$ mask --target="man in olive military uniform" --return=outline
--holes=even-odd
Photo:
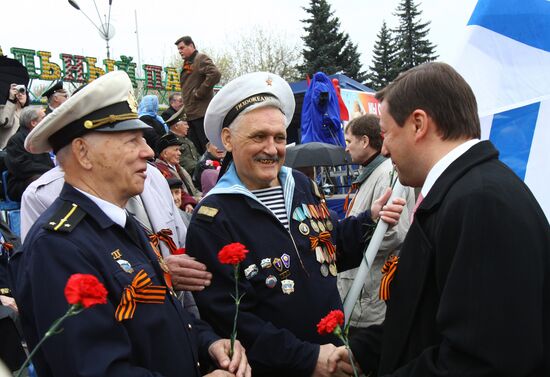
[[[29,231],[22,251],[15,254],[10,262],[16,282],[15,296],[19,306],[25,337],[30,347],[34,347],[54,320],[65,313],[68,305],[63,294],[66,282],[73,273],[93,274],[102,282],[108,291],[107,304],[95,306],[64,322],[64,330],[44,343],[33,359],[40,377],[61,376],[201,376],[201,365],[207,369],[210,363],[218,369],[207,376],[251,376],[242,347],[238,343],[232,359],[228,356],[229,340],[219,338],[206,323],[193,318],[176,299],[160,252],[149,240],[135,218],[124,210],[127,200],[143,191],[148,161],[154,154],[144,141],[143,130],[149,127],[139,120],[131,82],[126,72],[114,71],[94,80],[56,110],[57,117],[46,117],[44,123],[28,135],[25,145],[30,152],[42,153],[52,149],[65,173],[65,184],[59,197],[38,219]],[[153,299],[147,295],[147,287],[153,287],[162,297]]]
[[[187,121],[187,116],[183,107],[166,120],[166,122],[169,127],[171,132],[175,134],[182,143],[181,148],[180,164],[189,174],[192,178],[197,163],[201,156],[198,152],[193,142],[188,137],[189,125]]]

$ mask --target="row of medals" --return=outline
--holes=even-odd
[[[283,253],[280,258],[276,257],[271,260],[271,258],[266,258],[262,259],[260,265],[262,269],[267,269],[274,267],[279,273],[281,281],[281,286],[283,293],[290,294],[294,292],[294,281],[288,278],[290,275],[290,255],[286,253]],[[256,264],[252,264],[244,269],[245,279],[250,280],[258,274],[259,270]],[[274,288],[277,284],[278,278],[271,274],[265,279],[265,285],[269,288]]]
[[[308,237],[311,233],[310,228],[318,234],[327,231],[332,231],[334,227],[332,222],[330,219],[330,214],[325,202],[323,202],[319,205],[302,203],[301,206],[296,207],[292,215],[293,219],[299,222],[298,228],[301,234]],[[337,276],[336,258],[335,253],[331,254],[323,243],[322,243],[313,250],[316,256],[316,260],[321,264],[320,271],[323,277],[327,277],[329,274],[335,277]],[[309,222],[310,226],[306,223]]]

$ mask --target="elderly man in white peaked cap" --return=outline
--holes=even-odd
[[[137,119],[137,108],[130,80],[126,73],[117,70],[93,81],[52,112],[26,139],[26,149],[38,153],[53,149],[65,174],[65,184],[58,199],[38,219],[29,231],[23,249],[12,257],[11,266],[15,281],[15,297],[19,305],[25,337],[30,346],[36,345],[52,322],[67,310],[64,288],[68,278],[75,273],[93,274],[102,282],[108,291],[107,303],[87,309],[76,317],[63,322],[64,331],[45,342],[33,359],[39,376],[201,376],[201,363],[206,369],[211,362],[217,369],[208,376],[250,376],[250,371],[243,348],[238,344],[231,359],[228,354],[229,340],[219,338],[206,323],[195,319],[185,311],[175,297],[169,274],[159,250],[148,238],[136,219],[123,209],[130,198],[141,193],[147,173],[147,160],[154,156],[143,138],[143,132],[148,126]]]
[[[380,216],[391,224],[397,223],[404,201],[399,199],[382,211],[382,203],[388,199],[390,192],[374,204],[372,210],[340,222],[331,218],[321,191],[301,173],[283,166],[285,156],[286,130],[293,116],[295,105],[293,94],[288,83],[274,73],[256,72],[239,77],[222,88],[209,105],[205,118],[205,130],[210,142],[228,152],[218,183],[197,206],[188,230],[186,244],[189,253],[205,264],[213,274],[212,285],[194,296],[202,315],[221,334],[227,335],[231,333],[235,308],[230,293],[235,290],[232,266],[222,265],[217,258],[218,251],[228,243],[239,242],[250,251],[241,265],[239,291],[244,294],[240,303],[237,328],[239,338],[246,348],[255,376],[328,376],[327,359],[339,341],[333,336],[319,336],[315,324],[332,310],[342,307],[336,284],[336,271],[357,266],[361,259],[367,225]]]

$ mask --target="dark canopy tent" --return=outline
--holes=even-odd
[[[287,130],[287,143],[295,142],[295,143],[299,144],[301,139],[300,130],[300,126],[302,107],[304,96],[308,86],[307,81],[303,80],[298,82],[290,83],[291,88],[295,96],[296,106],[295,112],[292,120]],[[328,76],[331,79],[337,79],[341,89],[346,89],[374,93],[374,90],[342,74],[336,74]]]

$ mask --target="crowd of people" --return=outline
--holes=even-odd
[[[43,343],[31,360],[38,376],[189,376],[288,377],[369,376],[546,376],[550,375],[550,224],[529,189],[498,158],[498,152],[490,141],[482,141],[476,101],[471,88],[453,68],[443,63],[426,63],[407,71],[375,95],[380,102],[381,116],[369,114],[356,117],[344,126],[347,149],[361,173],[352,184],[343,219],[337,219],[316,183],[300,172],[285,166],[286,132],[295,111],[295,99],[289,84],[275,73],[253,72],[231,81],[213,95],[221,76],[212,59],[198,51],[189,35],[174,42],[183,60],[180,92],[169,96],[169,108],[159,115],[159,99],[151,94],[136,102],[129,76],[122,71],[108,72],[70,95],[58,82],[47,91],[48,109],[28,105],[28,94],[16,84],[10,87],[8,102],[0,110],[0,140],[5,148],[9,196],[21,201],[21,241],[0,220],[0,333],[5,340],[0,347],[0,358],[14,371],[25,360],[24,344],[33,349],[53,323],[68,310],[65,287],[74,274],[93,274],[106,289],[104,301],[63,322],[63,330]],[[379,220],[389,225],[349,321],[349,344],[344,344],[339,336],[318,331],[317,323],[332,311],[341,311],[370,238]],[[227,248],[242,250],[238,260],[228,264],[218,254]],[[390,187],[396,176],[406,188],[396,199]]]

